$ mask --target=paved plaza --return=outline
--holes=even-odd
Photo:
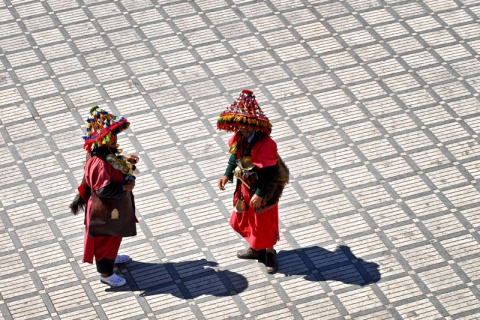
[[[480,319],[480,38],[480,0],[0,0],[0,318],[13,319]],[[279,271],[269,276],[260,262],[236,259],[236,252],[248,244],[228,226],[234,185],[221,192],[216,183],[227,166],[229,133],[216,131],[216,118],[245,89],[251,89],[273,125],[272,135],[290,171],[290,180],[280,202]],[[125,153],[137,153],[141,159],[135,192],[138,219],[138,236],[124,239],[120,252],[130,254],[134,260],[118,266],[117,273],[127,279],[127,286],[113,289],[101,283],[94,265],[83,264],[83,213],[73,216],[68,209],[82,176],[85,154],[82,137],[89,108],[95,104],[131,121],[131,128],[119,135],[119,142]]]

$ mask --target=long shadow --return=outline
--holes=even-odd
[[[317,246],[313,246],[299,249],[282,251],[278,252],[279,268],[277,273],[282,273],[287,276],[298,275],[304,275],[304,279],[311,281],[328,281],[326,280],[340,281],[347,284],[352,284],[362,286],[377,282],[382,278],[379,269],[379,265],[373,262],[367,262],[355,256],[349,247],[343,245],[337,247],[333,252]]]
[[[125,266],[128,272],[123,274],[127,281],[128,285],[117,288],[109,288],[105,291],[141,291],[140,296],[147,296],[161,294],[169,294],[182,299],[192,299],[202,295],[225,296],[230,296],[243,292],[248,286],[248,282],[245,277],[237,273],[226,270],[220,270],[217,263],[201,259],[202,260],[180,262],[176,263],[150,263],[135,261],[126,262]]]

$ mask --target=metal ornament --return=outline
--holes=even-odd
[[[250,189],[250,187],[247,182],[242,179],[242,170],[237,166],[234,171],[234,174],[236,178],[240,181],[249,189]]]
[[[245,210],[245,202],[244,200],[239,198],[237,201],[237,202],[235,206],[235,211],[239,213],[243,213]]]

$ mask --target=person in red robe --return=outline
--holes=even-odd
[[[133,174],[138,157],[134,155],[120,156],[121,150],[118,149],[117,134],[129,127],[129,122],[124,117],[118,118],[95,106],[90,109],[90,115],[87,121],[87,135],[83,137],[85,141],[84,147],[87,151],[87,159],[84,169],[84,176],[78,189],[79,193],[70,206],[74,214],[78,213],[79,208],[85,208],[84,252],[82,262],[93,264],[94,259],[102,282],[114,287],[126,285],[126,280],[114,273],[114,263],[125,263],[131,259],[127,254],[119,255],[118,251],[123,237],[136,235],[136,223],[135,210],[132,191],[135,185],[135,178]]]
[[[238,251],[236,256],[241,259],[256,259],[264,263],[268,274],[276,273],[278,266],[277,256],[274,246],[279,239],[278,216],[278,202],[284,187],[288,180],[288,170],[277,152],[277,145],[270,135],[272,125],[259,106],[252,91],[243,90],[237,100],[220,115],[217,122],[217,129],[234,132],[233,136],[228,141],[230,156],[227,168],[224,174],[218,181],[219,190],[224,190],[227,182],[233,182],[233,176],[238,177],[233,202],[234,208],[230,220],[231,227],[243,237],[249,243],[249,248]]]

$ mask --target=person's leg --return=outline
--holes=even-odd
[[[96,260],[96,264],[97,270],[101,275],[103,277],[108,277],[112,275],[113,274],[114,266],[115,259],[112,259],[102,258],[100,261]]]
[[[97,271],[99,272],[101,276],[100,279],[102,283],[105,283],[113,287],[117,287],[122,286],[126,284],[126,280],[113,272],[114,268],[115,259],[111,259],[103,258],[102,259],[98,261],[96,260]]]
[[[97,270],[100,274],[100,279],[102,283],[105,283],[113,287],[117,287],[122,286],[126,284],[126,280],[114,273],[114,269],[115,259],[117,256],[120,245],[122,238],[113,236],[104,236],[100,237],[95,237],[95,256],[96,260]]]

